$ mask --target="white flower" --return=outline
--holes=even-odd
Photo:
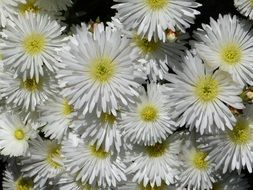
[[[253,64],[252,60],[253,48],[253,32],[251,29],[252,25],[244,20],[240,20],[235,16],[232,17],[229,15],[222,16],[220,15],[218,20],[216,21],[211,18],[210,25],[203,25],[203,29],[199,29],[195,34],[197,40],[194,44],[200,57],[211,67],[215,69],[218,68],[231,74],[233,80],[243,86],[247,83],[248,84],[253,85],[253,75],[251,74],[253,71]]]
[[[1,50],[4,56],[3,59],[4,67],[9,70],[10,69],[15,69],[15,75],[21,75],[25,78],[31,78],[35,77],[35,78],[38,83],[40,75],[43,75],[44,73],[43,67],[46,67],[49,71],[54,72],[59,68],[62,67],[58,53],[63,49],[65,41],[61,34],[64,29],[55,21],[50,19],[50,17],[46,15],[35,14],[31,13],[26,13],[24,16],[20,15],[13,20],[15,26],[8,26],[3,30],[2,35],[5,37],[1,46]]]
[[[98,186],[100,186],[104,188],[112,186],[116,187],[116,183],[126,179],[124,172],[125,166],[119,158],[114,154],[113,156],[110,152],[106,152],[101,146],[98,150],[94,145],[90,145],[87,141],[81,140],[77,146],[74,146],[70,140],[63,141],[63,146],[62,150],[65,158],[64,161],[66,168],[70,173],[76,175],[76,180],[81,182],[85,184],[93,184],[96,182]]]
[[[179,169],[181,165],[179,158],[180,149],[181,145],[181,140],[178,135],[173,135],[161,143],[157,143],[151,146],[142,146],[134,145],[134,153],[130,153],[130,155],[127,160],[130,164],[128,168],[126,169],[126,173],[133,176],[132,182],[142,183],[145,188],[149,183],[151,187],[161,186],[163,180],[166,185],[174,184],[176,179],[178,179]]]
[[[106,152],[110,151],[114,151],[115,148],[117,152],[120,152],[120,148],[122,144],[121,139],[122,136],[120,131],[121,125],[119,124],[121,120],[121,114],[118,110],[117,115],[117,116],[107,113],[102,113],[99,118],[97,117],[96,113],[87,114],[84,118],[79,121],[84,123],[86,123],[77,129],[78,130],[78,134],[79,134],[83,135],[81,137],[88,140],[90,144],[95,145],[98,150],[102,145],[102,147]],[[76,129],[76,125],[74,129]]]
[[[209,69],[197,56],[194,56],[188,51],[182,66],[183,70],[175,70],[176,75],[174,74],[168,74],[167,79],[171,83],[166,85],[168,86],[169,102],[171,104],[172,114],[173,118],[178,118],[178,123],[182,126],[190,126],[191,131],[195,127],[202,135],[206,129],[210,134],[215,128],[219,128],[225,131],[225,127],[232,129],[232,126],[236,121],[235,117],[229,109],[228,106],[238,109],[244,108],[241,98],[239,96],[242,90],[242,88],[234,82],[228,74],[222,71]]]
[[[59,75],[61,86],[65,86],[62,92],[63,96],[67,98],[71,104],[73,104],[75,109],[82,111],[84,115],[85,113],[95,111],[98,117],[100,116],[102,112],[107,113],[111,113],[115,115],[120,106],[128,105],[129,102],[133,102],[134,97],[138,95],[136,90],[139,85],[138,83],[134,81],[133,72],[133,64],[129,55],[131,51],[129,44],[129,40],[124,37],[121,37],[121,33],[118,31],[113,31],[109,27],[105,27],[101,24],[95,28],[94,35],[88,31],[85,25],[82,26],[82,30],[78,30],[77,34],[72,39],[70,44],[71,48],[70,51],[64,52],[62,56],[66,67],[62,70],[59,71]]]
[[[29,124],[25,125],[17,116],[11,113],[4,113],[6,114],[1,114],[0,121],[0,152],[2,155],[17,156],[24,156],[27,152],[29,146],[28,141],[30,138],[34,138],[36,133],[32,129],[32,128]]]
[[[185,187],[189,190],[197,190],[208,189],[212,189],[212,182],[214,182],[214,176],[215,172],[214,168],[215,164],[211,162],[212,161],[206,159],[208,153],[202,150],[198,149],[194,147],[193,143],[188,142],[182,145],[183,149],[182,157],[183,163],[182,167],[180,168],[181,172],[179,179],[180,186],[183,188]]]
[[[134,0],[114,0],[115,2],[119,2],[119,4],[114,5],[113,8],[117,9],[119,19],[124,25],[128,30],[136,30],[138,35],[145,36],[150,42],[152,38],[156,41],[159,39],[165,41],[166,37],[165,30],[170,29],[176,31],[177,28],[184,32],[186,28],[190,27],[190,23],[194,23],[195,15],[200,13],[195,9],[201,5],[194,1],[196,0]]]
[[[158,142],[162,142],[162,140],[165,140],[168,135],[174,133],[172,132],[176,129],[175,122],[171,120],[170,115],[170,108],[167,104],[167,97],[162,94],[162,90],[164,86],[152,83],[147,86],[147,94],[144,88],[140,89],[140,94],[141,94],[140,98],[136,100],[135,104],[129,106],[123,114],[122,118],[121,127],[124,132],[125,137],[131,141],[131,142],[140,144],[141,143],[145,145],[152,145]]]
[[[29,151],[30,151],[30,155],[23,158],[22,157],[21,164],[22,162],[22,167],[21,171],[24,173],[24,177],[28,177],[33,178],[35,184],[39,187],[43,187],[46,183],[49,180],[55,177],[63,172],[63,167],[61,151],[61,145],[57,144],[56,142],[47,140],[43,141],[40,137],[36,139],[32,140],[30,144],[31,144]]]
[[[15,14],[15,7],[17,7],[19,2],[20,3],[21,3],[25,1],[26,0],[1,0],[0,3],[0,25],[1,27],[5,27],[7,23],[11,21],[9,20],[12,20]]]
[[[238,173],[240,173],[242,169],[246,168],[250,173],[252,172],[253,158],[253,123],[252,119],[246,116],[242,116],[237,119],[237,123],[235,125],[232,130],[226,130],[225,132],[221,132],[217,134],[211,135],[206,136],[203,141],[213,150],[209,153],[208,157],[216,162],[216,169],[220,168],[223,169],[223,173],[226,173],[229,169],[229,171],[238,170]],[[252,113],[251,116],[252,118]]]
[[[54,94],[54,96],[50,98],[51,99],[44,104],[46,105],[39,106],[38,109],[40,113],[40,117],[37,119],[42,123],[46,123],[46,124],[42,129],[45,135],[45,137],[50,137],[52,139],[62,140],[64,136],[68,134],[70,128],[77,127],[75,124],[75,119],[77,115],[77,113],[73,108],[73,106],[69,104],[68,100],[58,95]]]
[[[234,5],[241,14],[247,17],[252,20],[253,18],[253,1],[251,0],[234,0]]]
[[[41,104],[56,92],[57,86],[54,78],[45,72],[45,74],[37,83],[35,78],[30,78],[24,79],[21,77],[14,78],[14,77],[13,73],[9,72],[1,73],[0,71],[0,85],[1,83],[0,91],[3,97],[6,98],[6,103],[12,105],[17,106],[21,106],[23,109],[28,110],[34,111],[36,107],[36,106]]]
[[[36,5],[40,8],[44,10],[52,11],[56,12],[57,11],[67,10],[67,8],[71,6],[73,2],[71,1],[73,0],[36,0],[35,5]]]

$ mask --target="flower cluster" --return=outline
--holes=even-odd
[[[72,0],[0,0],[0,51],[1,55],[0,76],[0,154],[2,162],[6,163],[3,184],[4,190],[169,190],[209,190],[213,189],[246,190],[249,186],[244,176],[245,172],[252,173],[253,161],[253,28],[249,21],[232,15],[220,15],[217,20],[210,18],[210,24],[204,24],[191,35],[186,32],[194,22],[201,4],[194,0],[114,0],[115,4],[112,8],[118,13],[107,23],[94,22],[66,27],[64,14],[73,4]],[[245,16],[253,20],[253,3],[249,0],[234,0],[235,7]]]

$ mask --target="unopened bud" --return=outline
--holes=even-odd
[[[177,36],[176,32],[170,29],[167,29],[166,32],[166,37],[169,42],[175,42],[177,40]]]

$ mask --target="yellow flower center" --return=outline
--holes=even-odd
[[[33,92],[41,89],[43,85],[43,83],[41,79],[38,83],[37,83],[35,79],[35,78],[31,79],[26,79],[25,81],[21,81],[21,82],[20,86],[28,91],[29,91]]]
[[[25,134],[23,130],[21,129],[17,129],[16,131],[15,129],[14,135],[17,140],[23,140],[25,138]]]
[[[23,4],[23,3],[18,6],[20,7],[18,7],[21,14],[26,14],[24,13],[29,12],[38,13],[40,9],[35,4],[36,0],[27,0],[25,4]]]
[[[100,159],[104,159],[108,157],[109,155],[110,157],[110,153],[105,151],[101,146],[99,149],[98,148],[97,150],[95,145],[93,145],[91,146],[90,147],[92,155]]]
[[[163,155],[164,155],[165,151],[166,152],[168,145],[168,144],[164,142],[163,143],[159,143],[159,142],[155,144],[150,146],[146,146],[145,149],[146,152],[149,157],[159,157]]]
[[[25,178],[19,178],[16,182],[16,190],[32,190],[33,188],[33,181],[29,179]]]
[[[146,106],[141,106],[141,108],[139,108],[139,114],[142,121],[147,122],[154,122],[158,117],[158,112],[157,108],[153,105],[144,105]]]
[[[139,36],[137,36],[133,38],[133,40],[137,47],[140,49],[143,54],[150,54],[155,52],[160,46],[160,42],[156,42],[152,40],[150,41],[146,40],[148,39],[142,38]]]
[[[208,163],[205,159],[207,155],[208,154],[202,151],[196,151],[193,156],[192,160],[193,164],[194,167],[200,170],[202,169],[206,169],[208,167]]]
[[[160,186],[154,185],[153,187],[149,184],[148,184],[145,186],[142,184],[139,185],[139,190],[166,190],[167,189],[167,185],[163,182],[162,183]]]
[[[170,0],[146,0],[146,3],[149,8],[154,11],[158,11],[164,8],[165,8],[169,1]]]
[[[232,131],[229,131],[228,134],[229,137],[232,142],[237,145],[243,145],[248,143],[251,137],[251,133],[248,121],[244,119],[238,119],[238,120]]]
[[[67,116],[74,112],[74,109],[72,105],[70,105],[66,99],[64,99],[63,106],[63,112],[64,116]]]
[[[236,44],[230,43],[232,44],[228,44],[224,46],[221,50],[221,58],[223,62],[229,65],[234,65],[238,64],[241,60],[242,56],[242,52],[240,47]]]
[[[113,125],[116,120],[116,118],[113,114],[103,113],[102,113],[100,117],[102,123],[107,123],[112,125],[112,123]]]
[[[208,102],[212,101],[217,98],[219,88],[218,83],[217,81],[210,76],[205,76],[201,78],[196,82],[195,91],[195,92],[198,98],[203,102]]]
[[[56,144],[54,145],[48,150],[47,157],[46,162],[47,160],[47,162],[52,168],[57,169],[62,167],[60,163],[56,161],[56,159],[60,159],[61,151],[61,146]]]
[[[28,55],[33,56],[40,54],[43,52],[46,45],[45,35],[38,33],[32,33],[28,35],[23,39],[22,45],[25,51]]]
[[[101,83],[105,83],[109,82],[110,79],[114,76],[116,69],[115,65],[111,59],[110,58],[100,57],[102,58],[98,58],[92,61],[91,66],[91,68],[90,73],[92,78],[96,81],[97,81]]]

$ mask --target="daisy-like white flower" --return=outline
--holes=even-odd
[[[87,114],[85,118],[81,119],[81,122],[85,120],[85,125],[80,125],[80,127],[75,127],[74,129],[78,128],[78,134],[82,134],[81,138],[87,139],[90,144],[95,145],[97,150],[98,149],[102,146],[102,147],[106,152],[115,150],[120,153],[120,148],[122,144],[121,139],[122,135],[120,130],[121,126],[120,124],[121,118],[121,114],[118,110],[117,115],[117,116],[107,113],[102,113],[99,118],[97,117],[96,113]]]
[[[240,173],[242,169],[246,168],[250,173],[252,172],[253,158],[253,127],[252,112],[252,108],[245,109],[251,111],[251,117],[245,115],[238,117],[237,121],[232,130],[226,130],[225,132],[221,132],[217,134],[212,135],[208,135],[204,138],[204,142],[209,142],[207,143],[212,150],[209,154],[208,157],[216,162],[216,168],[222,168],[224,174],[228,171],[238,170],[238,173]]]
[[[22,157],[21,164],[22,162],[22,167],[21,171],[24,173],[24,177],[28,177],[33,178],[34,183],[39,187],[43,187],[46,183],[49,180],[55,177],[63,172],[63,165],[61,151],[61,145],[57,144],[56,142],[47,140],[43,141],[40,137],[31,141],[31,145],[29,151],[30,151],[30,155],[23,158]]]
[[[54,95],[52,98],[43,105],[38,107],[40,113],[40,117],[38,119],[41,123],[45,123],[45,125],[42,129],[46,137],[50,136],[51,140],[52,139],[62,140],[65,135],[67,135],[69,130],[75,126],[76,128],[76,126],[74,121],[78,113],[74,110],[72,105],[70,105],[67,99]]]
[[[92,185],[96,182],[98,186],[105,188],[112,186],[116,187],[116,184],[121,181],[126,179],[124,172],[125,166],[121,160],[114,153],[112,156],[111,152],[106,152],[101,146],[98,150],[94,145],[90,145],[87,141],[81,140],[77,146],[74,146],[70,140],[64,140],[62,150],[65,158],[64,161],[66,168],[72,175],[76,175],[75,177],[76,181],[80,181],[84,184],[88,184]]]
[[[215,172],[214,168],[215,164],[211,162],[212,161],[206,159],[208,153],[203,150],[195,148],[195,147],[191,141],[190,144],[187,140],[183,145],[183,151],[181,157],[183,161],[183,164],[181,168],[181,173],[179,177],[179,183],[181,187],[182,188],[186,188],[189,190],[197,190],[208,189],[212,189],[212,183],[215,181],[214,176]]]
[[[160,143],[159,142],[153,145],[149,146],[142,146],[134,145],[134,151],[137,153],[131,153],[127,161],[131,165],[126,169],[126,173],[133,176],[132,182],[143,183],[144,188],[145,187],[150,185],[152,188],[156,186],[161,186],[163,180],[166,185],[174,184],[178,178],[179,171],[179,167],[181,167],[181,163],[179,159],[179,156],[181,144],[181,140],[179,135],[175,134],[164,141]]]
[[[71,49],[62,55],[65,66],[65,68],[60,70],[58,76],[60,80],[60,83],[64,88],[62,92],[63,96],[67,98],[71,104],[73,104],[75,109],[82,111],[84,114],[95,111],[98,117],[103,113],[111,113],[116,116],[116,113],[120,106],[126,105],[130,102],[133,102],[134,97],[138,95],[137,90],[136,90],[140,85],[134,81],[133,72],[134,70],[132,61],[130,56],[131,50],[129,46],[129,40],[124,37],[121,37],[121,32],[115,31],[108,27],[105,27],[101,24],[97,25],[93,34],[87,31],[87,27],[83,24],[82,29],[77,31],[77,33],[72,39],[70,45]]]
[[[206,129],[209,133],[213,131],[215,127],[225,130],[225,127],[232,129],[233,125],[236,121],[234,116],[228,106],[238,109],[244,108],[241,98],[239,96],[242,90],[242,88],[234,82],[228,74],[222,71],[209,69],[201,60],[198,56],[194,56],[188,51],[183,62],[182,70],[175,70],[175,74],[167,74],[167,80],[171,82],[168,86],[169,102],[171,105],[173,118],[178,118],[178,122],[180,126],[189,126],[191,130],[195,127],[202,135]],[[212,125],[216,124],[216,126]]]
[[[43,67],[46,67],[49,71],[54,72],[59,68],[62,67],[58,53],[63,49],[65,41],[61,34],[64,29],[56,22],[58,21],[51,20],[49,16],[45,15],[36,14],[29,12],[24,15],[20,15],[13,20],[15,26],[8,26],[3,30],[2,35],[5,37],[1,46],[1,50],[4,56],[3,59],[5,69],[15,69],[15,75],[22,75],[26,78],[35,78],[38,83],[39,80],[39,76],[44,74]]]
[[[25,178],[21,173],[19,169],[20,169],[19,167],[15,166],[10,166],[12,167],[8,167],[4,174],[3,181],[3,189],[6,190],[35,190],[34,185],[32,178]]]
[[[238,11],[243,15],[247,17],[249,17],[249,19],[253,20],[253,1],[251,0],[234,0],[234,4]]]
[[[71,6],[73,2],[71,1],[73,0],[52,0],[54,1],[50,0],[35,0],[35,5],[36,5],[40,8],[44,10],[52,11],[56,12],[57,11],[67,10],[67,8]]]
[[[13,19],[13,18],[15,14],[15,7],[17,7],[19,2],[20,3],[25,2],[25,0],[1,0],[0,5],[0,25],[1,27],[5,27],[8,22]]]
[[[194,23],[195,15],[200,13],[195,9],[201,5],[193,0],[138,0],[134,1],[130,0],[114,0],[115,2],[119,2],[119,4],[114,5],[113,8],[117,9],[118,13],[119,20],[123,23],[127,30],[136,30],[138,35],[145,36],[150,42],[152,38],[156,41],[159,39],[165,41],[166,37],[166,30],[169,29],[176,31],[176,27],[182,31],[186,31],[184,29],[190,27],[190,24]]]
[[[21,77],[14,78],[14,74],[11,72],[3,72],[5,73],[0,72],[0,83],[1,85],[0,90],[1,94],[5,99],[6,97],[6,103],[12,105],[16,106],[20,106],[24,109],[26,110],[30,110],[34,111],[36,107],[36,106],[41,104],[51,96],[53,96],[53,93],[56,93],[57,86],[54,78],[45,72],[45,74],[37,83],[35,78],[28,78],[24,79]]]
[[[219,175],[217,180],[214,184],[213,182],[213,188],[214,190],[218,189],[223,190],[244,190],[249,189],[250,186],[247,180],[244,176],[243,174],[239,175],[235,173],[228,173],[224,175]]]
[[[32,129],[32,127],[28,124],[25,125],[21,119],[15,115],[11,113],[4,113],[6,114],[1,114],[0,121],[0,152],[2,155],[17,156],[24,156],[27,152],[29,146],[28,141],[30,138],[34,138],[36,134]]]
[[[251,24],[243,20],[239,20],[236,16],[231,17],[230,15],[226,15],[222,16],[220,15],[217,21],[211,18],[210,25],[203,25],[203,29],[199,29],[195,33],[195,37],[197,41],[193,43],[197,50],[197,52],[204,61],[211,67],[215,69],[218,68],[223,71],[227,72],[232,75],[233,80],[244,86],[246,83],[252,85],[253,83],[253,77],[251,73],[253,72],[253,64],[252,60],[253,48],[253,32],[251,28],[252,26]]]
[[[170,108],[167,104],[166,97],[163,95],[162,90],[164,86],[157,85],[152,83],[147,86],[147,94],[144,88],[142,88],[140,93],[141,95],[139,99],[137,99],[135,104],[129,106],[129,108],[123,113],[122,122],[121,122],[125,137],[131,141],[131,142],[140,144],[141,143],[145,145],[152,145],[158,142],[162,143],[162,140],[165,140],[168,135],[173,133],[176,128],[175,126],[175,122],[171,120],[170,113]]]

